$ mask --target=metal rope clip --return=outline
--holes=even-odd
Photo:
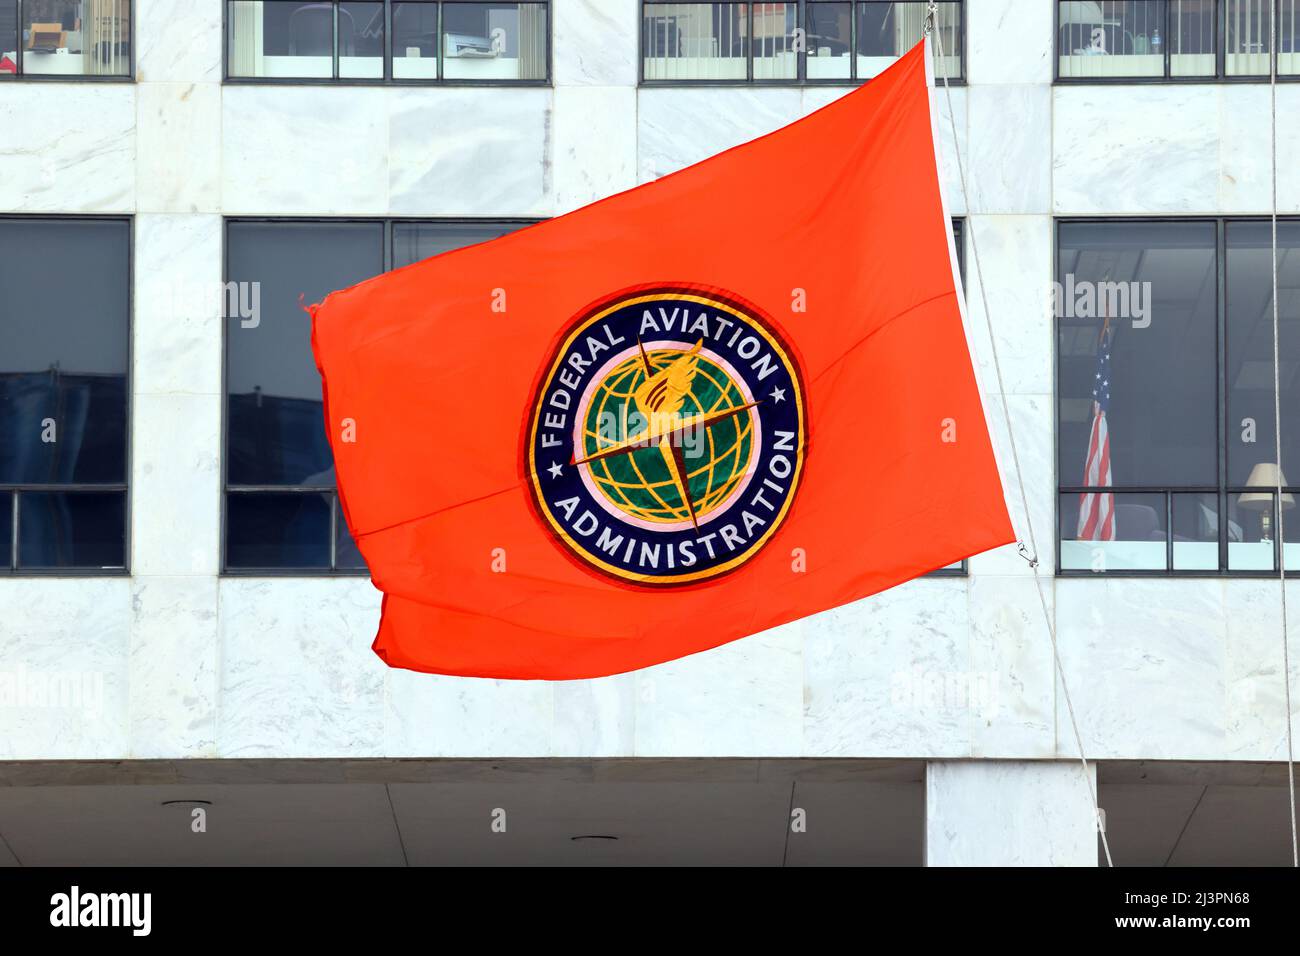
[[[929,0],[925,13],[923,29],[923,34],[928,37],[932,34],[938,10],[937,5],[937,0]]]
[[[1036,555],[1032,554],[1027,546],[1022,540],[1017,543],[1017,549],[1019,556],[1026,560],[1031,568],[1036,568],[1038,565],[1038,559]]]

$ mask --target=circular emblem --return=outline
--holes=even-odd
[[[593,569],[642,586],[678,586],[707,580],[740,567],[760,550],[784,520],[797,489],[806,451],[806,411],[801,379],[792,353],[757,309],[737,297],[714,289],[675,287],[625,291],[578,316],[544,369],[524,438],[525,469],[539,516],[568,552]]]

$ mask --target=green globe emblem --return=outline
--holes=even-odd
[[[724,503],[745,477],[754,452],[753,415],[741,414],[754,406],[722,367],[700,352],[702,342],[689,349],[659,348],[639,350],[615,366],[596,387],[583,417],[582,458],[597,489],[619,512],[644,521],[667,524],[698,520]]]

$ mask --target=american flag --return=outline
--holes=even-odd
[[[1093,385],[1093,414],[1086,459],[1083,484],[1090,488],[1111,486],[1112,478],[1107,413],[1110,396],[1110,365],[1112,334],[1108,319],[1102,332],[1098,348],[1098,366]],[[1081,494],[1077,533],[1078,540],[1115,540],[1115,517],[1112,493],[1089,491]]]

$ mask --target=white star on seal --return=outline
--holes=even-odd
[[[774,402],[778,403],[784,400],[785,396],[785,390],[776,387],[771,394]]]
[[[548,470],[552,478],[558,478],[563,470],[559,463],[554,463],[546,470]]]

